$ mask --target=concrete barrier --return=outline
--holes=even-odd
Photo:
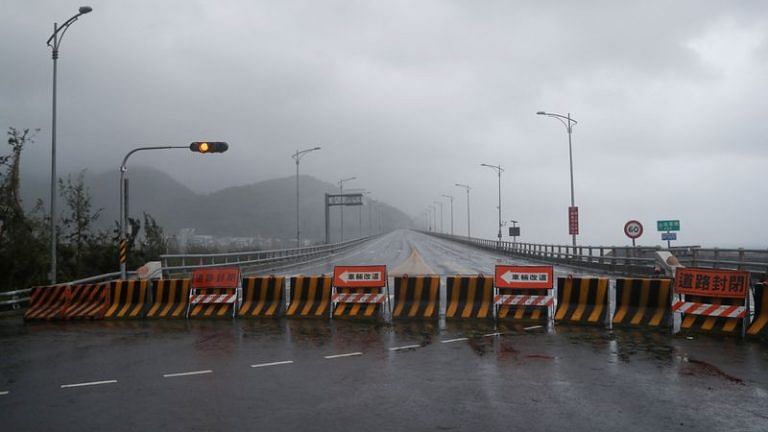
[[[173,319],[184,318],[188,306],[190,285],[190,279],[165,279],[153,281],[152,290],[152,302],[146,314],[146,318],[169,318]]]
[[[447,278],[447,293],[446,318],[451,319],[493,319],[493,278],[481,276],[455,276]]]
[[[623,278],[616,280],[616,310],[613,320],[613,325],[624,326],[639,326],[658,327],[671,326],[671,289],[672,279],[635,279]]]
[[[259,277],[248,277],[243,279],[243,300],[240,308],[237,314],[238,317],[280,317],[285,311],[285,278],[281,276],[277,277],[273,276],[261,276]]]
[[[331,288],[332,278],[327,276],[296,276],[291,278],[290,302],[285,316],[292,317],[298,317],[305,318],[309,317],[320,318],[330,318]]]
[[[558,301],[555,322],[595,325],[606,324],[608,313],[608,279],[600,278],[569,278],[558,278],[558,288],[557,297]]]
[[[127,281],[119,280],[110,283],[108,288],[109,292],[108,299],[108,305],[104,317],[108,319],[132,319],[143,318],[147,308],[147,304],[150,282],[145,280],[140,281],[134,280]]]
[[[436,275],[412,276],[404,275],[394,278],[395,288],[395,304],[393,312],[393,319],[430,319],[435,320],[439,318],[440,308],[439,310],[440,277]]]

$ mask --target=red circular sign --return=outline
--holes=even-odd
[[[624,232],[626,236],[632,239],[636,239],[640,237],[643,233],[643,228],[642,224],[638,221],[634,220],[630,220],[625,224],[624,228]]]

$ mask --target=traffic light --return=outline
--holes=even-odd
[[[194,142],[190,144],[190,150],[194,152],[205,153],[222,153],[228,151],[228,144],[225,142],[207,142]]]

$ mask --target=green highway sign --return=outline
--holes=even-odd
[[[680,220],[661,220],[657,222],[657,231],[663,231],[667,232],[672,231],[680,231]]]

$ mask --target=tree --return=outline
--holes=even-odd
[[[99,219],[102,209],[93,210],[89,191],[84,182],[85,171],[83,169],[73,181],[72,176],[68,175],[65,181],[59,178],[59,192],[66,205],[67,209],[61,218],[63,249],[64,266],[65,276],[79,277],[84,274],[83,256],[86,248],[96,243],[103,243],[105,236],[93,232],[93,226]]]

